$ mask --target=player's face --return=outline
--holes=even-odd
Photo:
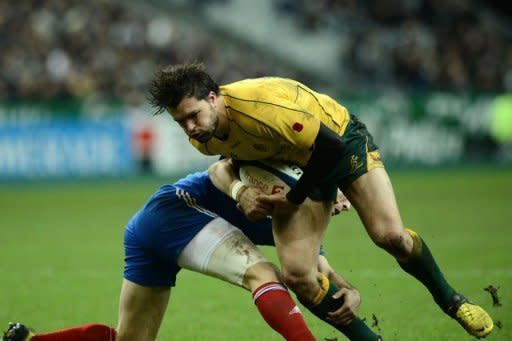
[[[219,116],[214,106],[215,95],[213,92],[213,98],[211,95],[206,99],[198,99],[194,97],[183,98],[176,108],[168,110],[174,119],[182,128],[188,136],[202,143],[209,141],[213,137],[219,122]]]

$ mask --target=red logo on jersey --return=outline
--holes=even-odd
[[[300,123],[296,122],[292,127],[292,129],[298,132],[301,132],[303,128],[303,125]]]

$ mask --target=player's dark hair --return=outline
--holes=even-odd
[[[198,99],[206,99],[210,91],[214,91],[218,96],[219,92],[219,87],[205,71],[202,63],[188,63],[187,64],[169,65],[156,72],[150,86],[149,93],[149,101],[155,109],[154,114],[159,114],[163,112],[168,108],[176,108],[182,99],[188,97],[194,97]]]

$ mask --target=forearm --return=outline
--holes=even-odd
[[[345,278],[334,270],[328,262],[325,256],[320,255],[319,258],[319,271],[326,275],[330,282],[334,284],[336,287],[340,288],[355,289]]]
[[[239,177],[236,173],[231,159],[223,159],[214,163],[208,168],[208,172],[210,179],[216,188],[227,195],[233,198],[233,194],[236,194],[234,199],[238,201],[239,196],[246,187],[240,183]],[[235,189],[236,193],[233,193],[233,186],[237,185]]]
[[[326,275],[327,276],[330,282],[334,284],[336,287],[340,288],[355,289],[343,276],[334,271],[333,271]]]

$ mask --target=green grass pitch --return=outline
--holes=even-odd
[[[163,181],[159,179],[136,180],[0,184],[0,323],[3,329],[9,321],[22,321],[40,332],[90,322],[101,322],[115,326],[123,262],[122,238],[124,225],[139,206]],[[512,183],[512,169],[471,169],[421,172],[391,172],[403,220],[424,237],[449,281],[469,298],[485,307],[501,326],[487,340],[512,340]],[[325,245],[330,262],[361,291],[363,299],[360,314],[387,340],[473,340],[456,323],[440,312],[426,290],[418,283],[400,270],[392,258],[372,244],[357,218],[357,214],[353,211],[335,218],[328,230]],[[190,272],[182,271],[172,292],[170,303],[158,340],[279,340],[280,336],[267,327],[254,307],[249,293],[223,282]],[[331,327],[320,322],[304,309],[306,319],[319,340],[346,340]],[[482,289],[489,285],[497,286],[501,306],[493,306],[490,294]],[[265,253],[275,261],[273,248],[264,248]]]

